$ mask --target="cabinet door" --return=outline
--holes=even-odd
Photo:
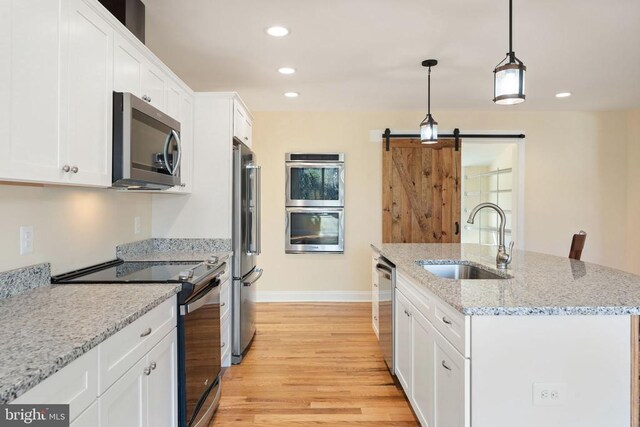
[[[246,124],[246,114],[243,108],[240,103],[235,99],[233,103],[234,108],[233,117],[233,136],[237,138],[243,142],[247,142],[244,138],[245,133],[244,129]]]
[[[440,335],[436,335],[435,346],[435,427],[464,427],[470,417],[467,406],[465,379],[469,370],[469,360],[465,358],[459,353]]]
[[[59,88],[60,0],[2,0],[0,5],[0,89],[0,150],[3,156],[0,165],[0,180],[45,182],[56,183],[66,181],[66,175],[61,171],[59,121]]]
[[[252,122],[248,116],[248,113],[246,119],[245,117],[244,133],[243,138],[246,145],[250,148],[252,148]]]
[[[96,401],[81,414],[72,422],[71,421],[70,427],[95,427],[99,425],[99,419],[98,402]]]
[[[400,291],[396,289],[395,293],[396,297],[395,316],[395,368],[396,374],[408,397],[411,398],[412,358],[412,318],[411,305],[404,297]]]
[[[181,105],[182,100],[185,96],[183,92],[179,87],[174,84],[169,84],[167,92],[167,105],[166,111],[168,115],[182,123],[183,119]]]
[[[142,80],[142,98],[161,111],[166,112],[166,102],[165,98],[166,76],[159,68],[149,62],[148,61],[146,67],[143,71]]]
[[[413,404],[413,408],[423,427],[434,427],[434,421],[435,386],[434,371],[435,335],[435,329],[431,323],[419,312],[415,310],[412,316],[413,320],[412,329],[412,341],[413,345],[412,358],[412,365],[413,371],[412,384],[413,386],[411,400]]]
[[[137,97],[141,98],[141,81],[143,69],[146,67],[145,59],[141,52],[139,51],[122,36],[116,34],[114,44],[114,86],[113,90],[117,92],[127,92],[131,93]]]
[[[73,171],[68,173],[70,183],[81,185],[111,186],[112,122],[113,54],[113,29],[84,0],[65,0],[63,12],[66,34],[62,46],[62,60],[61,109],[62,127],[66,151],[63,156]]]
[[[99,399],[99,407],[100,427],[147,427],[147,410],[146,406],[147,388],[147,375],[144,369],[148,367],[146,358],[143,358],[129,370],[102,395]]]
[[[151,373],[147,378],[148,382],[147,415],[148,425],[155,427],[175,427],[177,424],[177,331],[175,328],[169,334],[148,353],[147,357],[148,365],[151,369]]]

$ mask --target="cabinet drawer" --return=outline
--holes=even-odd
[[[10,403],[15,404],[70,404],[70,420],[72,421],[95,401],[98,395],[98,348],[94,348],[68,365]]]
[[[174,296],[132,323],[99,345],[100,387],[100,394],[104,393],[109,387],[140,359],[156,344],[176,326],[176,297]]]
[[[230,366],[230,360],[231,338],[231,316],[230,312],[221,318],[221,355],[222,367]]]
[[[469,357],[469,347],[466,343],[466,338],[468,337],[466,324],[468,318],[457,312],[449,308],[443,302],[437,301],[434,306],[432,322],[437,330],[465,357]]]
[[[231,303],[230,280],[226,280],[226,281],[222,283],[220,293],[220,315],[221,319],[225,317],[229,312]]]
[[[404,297],[408,299],[411,303],[423,316],[429,320],[433,320],[434,312],[435,298],[426,292],[421,291],[409,278],[400,271],[396,269],[396,286],[402,293]]]

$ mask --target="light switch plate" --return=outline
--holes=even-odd
[[[20,254],[23,255],[33,252],[34,230],[33,226],[20,226]]]

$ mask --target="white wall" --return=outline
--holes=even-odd
[[[294,290],[319,291],[368,291],[370,287],[369,243],[381,241],[381,144],[369,142],[369,132],[377,128],[414,129],[423,118],[425,112],[255,112],[254,117],[254,147],[263,170],[263,253],[259,262],[265,270],[260,289],[267,291]],[[627,151],[630,140],[627,134],[628,122],[633,121],[628,112],[521,112],[516,109],[498,109],[491,111],[438,111],[437,116],[441,129],[484,130],[516,130],[525,132],[525,231],[526,249],[567,257],[572,235],[582,228],[589,233],[583,259],[622,269],[632,269],[621,252],[637,250],[640,240],[628,243],[626,226],[629,219],[627,212],[628,200],[640,195],[628,194],[627,169],[639,163],[628,165]],[[288,255],[284,253],[284,154],[290,151],[337,151],[346,153],[346,232],[345,255]]]
[[[627,216],[626,226],[625,230],[627,239],[626,251],[626,258],[627,270],[640,275],[640,108],[627,113],[627,130],[628,134],[627,153],[627,206],[626,210]],[[620,254],[621,249],[615,251]]]
[[[64,272],[115,258],[115,245],[145,239],[151,237],[151,206],[150,195],[137,193],[123,193],[112,190],[63,187],[47,187],[16,185],[0,185],[0,272],[42,262],[51,262],[53,274]],[[34,226],[34,252],[23,256],[19,255],[19,226]],[[134,219],[138,215],[141,219],[141,234],[134,234]]]

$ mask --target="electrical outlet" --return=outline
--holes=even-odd
[[[134,234],[139,234],[141,231],[141,218],[138,216],[137,215],[134,219]]]
[[[533,383],[533,401],[534,405],[542,406],[565,405],[567,398],[567,383]]]
[[[33,226],[20,226],[20,254],[23,255],[33,252],[34,230]]]

